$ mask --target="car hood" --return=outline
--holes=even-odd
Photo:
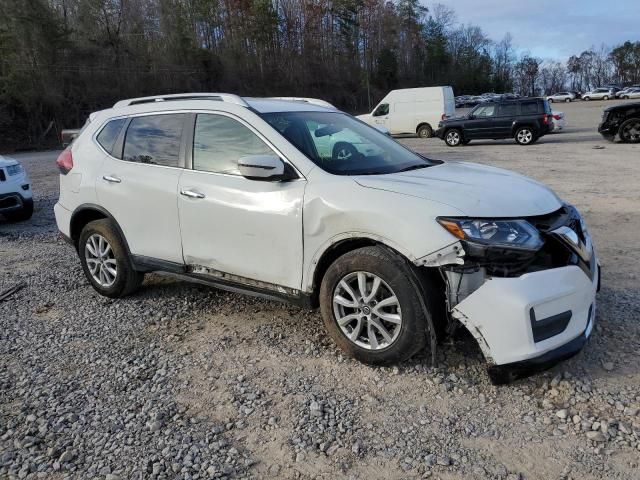
[[[3,157],[1,154],[0,156],[0,167],[4,167],[17,164],[19,163],[14,159],[7,157]]]
[[[387,175],[365,176],[355,176],[355,180],[361,187],[378,189],[421,198],[451,206],[471,217],[521,217],[542,215],[553,212],[562,206],[562,201],[545,185],[526,177],[507,170],[473,163],[452,161],[443,163],[432,167]]]

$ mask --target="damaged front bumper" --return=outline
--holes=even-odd
[[[592,330],[595,318],[596,296],[600,281],[600,267],[588,233],[580,216],[573,207],[567,206],[557,212],[545,216],[528,219],[540,232],[544,239],[544,244],[537,252],[526,254],[516,250],[508,251],[461,242],[454,246],[422,259],[425,266],[437,266],[442,272],[447,288],[446,296],[450,318],[465,326],[477,341],[489,365],[489,373],[493,383],[503,383],[542,370],[577,353],[584,345]]]

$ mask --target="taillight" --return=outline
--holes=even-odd
[[[69,147],[64,150],[61,153],[58,157],[56,163],[59,169],[61,174],[66,175],[73,167],[73,159],[71,150]]]
[[[562,117],[560,115],[554,114],[553,117],[556,120],[561,120]]]
[[[549,117],[551,116],[544,114],[546,115],[543,115],[542,119],[542,123],[545,125],[547,125],[549,121]]]
[[[447,116],[445,113],[442,113],[441,116],[441,120],[445,120]]]

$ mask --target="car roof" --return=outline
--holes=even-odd
[[[243,97],[249,106],[260,113],[288,112],[297,111],[336,111],[337,109],[327,102],[319,101],[316,99],[312,99],[300,97],[299,98],[293,97],[289,99],[285,98],[263,98]],[[321,102],[326,103],[324,106]]]

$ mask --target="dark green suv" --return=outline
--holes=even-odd
[[[514,138],[519,145],[530,145],[552,130],[552,112],[547,100],[540,98],[524,98],[515,100],[483,103],[475,107],[466,116],[447,119],[440,122],[435,135],[444,140],[446,144],[453,147],[466,144],[475,139],[499,139]]]

